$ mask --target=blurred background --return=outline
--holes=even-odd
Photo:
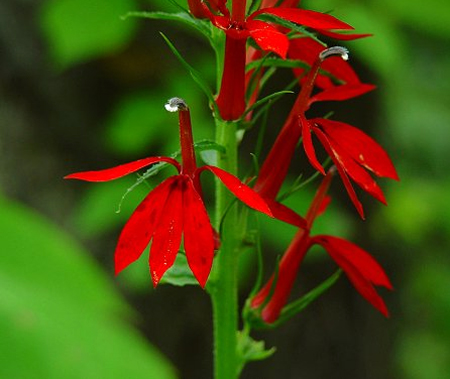
[[[173,96],[184,97],[191,108],[196,140],[213,137],[214,131],[205,97],[169,50],[158,32],[163,31],[191,64],[213,83],[214,71],[213,52],[201,35],[174,23],[119,17],[133,10],[175,10],[167,0],[1,0],[0,11],[0,378],[210,378],[212,370],[210,304],[207,295],[198,287],[175,287],[162,285],[153,291],[145,257],[115,278],[113,267],[113,252],[120,228],[149,189],[142,185],[127,193],[136,180],[134,176],[104,185],[62,181],[63,176],[72,172],[104,168],[148,156],[172,153],[178,149],[176,116],[163,110],[164,101]],[[304,312],[276,331],[254,333],[278,350],[270,360],[248,364],[242,378],[292,378],[437,379],[450,377],[450,267],[448,254],[450,230],[450,181],[447,165],[450,161],[450,74],[450,22],[450,3],[445,0],[363,0],[304,0],[304,8],[330,12],[354,26],[359,33],[374,33],[374,37],[344,44],[351,50],[351,61],[363,81],[377,84],[377,91],[343,104],[326,104],[327,110],[335,110],[335,118],[356,125],[378,140],[394,158],[402,182],[380,181],[390,206],[384,207],[362,194],[368,221],[360,221],[337,179],[333,186],[333,204],[328,214],[319,221],[315,232],[344,236],[371,252],[381,263],[394,283],[395,292],[381,292],[392,314],[386,320],[356,293],[345,277]],[[308,257],[294,293],[298,296],[316,285],[336,268],[326,255],[318,251]],[[273,221],[261,220],[265,238],[263,246],[269,262],[284,250],[294,231]],[[249,292],[255,274],[253,254],[245,255],[242,266],[242,296]],[[305,210],[314,190],[314,184],[289,199],[289,204]],[[253,133],[248,134],[242,159],[249,163]],[[296,170],[311,170],[301,154]],[[283,121],[281,111],[270,118],[275,125]]]

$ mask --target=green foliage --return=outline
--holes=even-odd
[[[47,0],[41,10],[40,21],[43,32],[47,40],[51,56],[59,66],[65,67],[107,54],[116,52],[125,46],[134,35],[137,25],[136,20],[123,21],[119,18],[131,9],[136,8],[136,2],[132,0]]]
[[[170,92],[162,89],[163,93],[133,93],[123,98],[116,106],[106,123],[105,138],[107,146],[112,152],[131,157],[141,154],[149,155],[149,145],[158,146],[164,146],[165,150],[155,151],[150,155],[166,154],[170,151],[174,151],[179,149],[179,144],[177,140],[178,130],[177,122],[165,111],[163,106],[166,99],[170,98]]]
[[[194,285],[199,285],[193,274],[188,264],[186,256],[184,253],[178,252],[174,265],[167,271],[161,280],[161,284],[165,283],[170,284],[177,286]]]
[[[6,378],[61,378],[62,372],[66,378],[120,378],[124,377],[166,379],[175,377],[172,367],[132,328],[120,319],[131,314],[129,309],[116,293],[104,274],[80,247],[61,230],[37,214],[19,205],[0,198],[0,226],[2,230],[2,252],[0,256],[0,352],[1,359],[0,376]]]
[[[257,341],[251,338],[247,333],[243,332],[238,332],[238,347],[237,345],[239,360],[241,361],[240,366],[241,370],[243,368],[246,362],[263,360],[268,358],[274,354],[276,350],[275,346],[271,348],[266,350],[264,341]]]

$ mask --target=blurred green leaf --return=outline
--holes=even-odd
[[[401,341],[398,353],[399,363],[402,370],[402,378],[409,379],[447,379],[450,371],[450,348],[447,339],[443,339],[438,334],[434,334],[424,331],[411,330],[399,341]]]
[[[146,152],[146,156],[156,155],[179,149],[178,136],[178,127],[176,122],[169,123],[169,114],[165,111],[163,106],[166,99],[171,96],[158,93],[136,93],[124,97],[115,107],[106,124],[105,136],[107,145],[110,150],[125,156],[133,156],[137,154]],[[149,145],[162,145],[164,148],[149,154],[148,149]]]
[[[85,186],[85,194],[74,210],[71,216],[71,222],[75,228],[83,237],[88,238],[110,230],[120,225],[124,225],[132,212],[142,200],[145,195],[149,192],[149,188],[144,184],[127,194],[127,196],[122,202],[122,199],[127,190],[136,183],[137,176],[130,176],[120,180],[111,182],[91,185],[82,184]]]
[[[399,0],[393,1],[387,0],[379,1],[377,0],[374,6],[379,7],[389,14],[390,18],[394,18],[403,23],[409,24],[411,28],[415,30],[420,29],[425,33],[432,34],[440,38],[450,38],[450,24],[448,21],[448,16],[450,13],[450,2],[446,0],[432,0],[425,3],[423,0]]]
[[[103,378],[175,378],[173,369],[163,357],[143,340],[133,328],[121,321],[120,317],[130,313],[123,301],[119,298],[103,273],[80,247],[59,229],[36,213],[0,197],[0,227],[2,231],[2,250],[0,257],[0,349],[1,362],[0,377],[13,379],[30,378],[60,379],[62,375],[68,379]]]
[[[50,52],[57,64],[65,67],[107,54],[115,52],[128,43],[133,36],[138,22],[132,19],[125,21],[119,19],[122,15],[131,10],[136,8],[136,1],[132,0],[49,0],[43,3],[40,16],[40,23],[48,43]]]
[[[197,19],[193,17],[187,13],[177,13],[155,12],[129,12],[123,17],[127,18],[132,17],[160,20],[177,21],[182,23],[198,31],[206,37],[211,43],[211,23],[206,21]]]

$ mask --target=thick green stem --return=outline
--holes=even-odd
[[[235,205],[227,211],[221,235],[221,246],[215,259],[212,277],[212,284],[209,289],[212,298],[214,331],[214,341],[215,379],[235,379],[238,375],[237,342],[238,316],[238,283],[237,279],[238,251],[237,211]],[[218,166],[232,174],[237,175],[237,157],[236,124],[217,120],[217,134],[216,141],[225,147],[225,153],[220,155],[218,159]],[[218,180],[216,192],[216,229],[220,226],[225,212],[233,200],[233,197],[223,185]]]

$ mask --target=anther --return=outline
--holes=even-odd
[[[337,56],[335,55],[341,56],[341,58],[345,61],[349,59],[349,51],[345,47],[339,46],[334,46],[329,48],[322,51],[319,55],[319,59],[322,61],[331,56]]]
[[[188,105],[187,104],[183,99],[176,97],[169,99],[165,104],[165,109],[170,112],[185,111],[189,109]]]

